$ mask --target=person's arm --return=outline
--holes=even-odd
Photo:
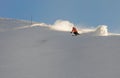
[[[75,30],[71,29],[73,30],[69,33],[71,33]]]

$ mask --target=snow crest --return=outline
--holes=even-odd
[[[112,33],[108,32],[108,26],[106,25],[100,25],[95,28],[90,29],[92,28],[82,28],[85,27],[80,25],[78,26],[77,26],[69,21],[65,20],[58,20],[53,24],[39,23],[34,23],[31,25],[30,23],[32,22],[24,21],[23,20],[23,25],[21,20],[9,19],[2,19],[1,17],[0,21],[1,25],[0,23],[0,32],[4,32],[12,30],[16,30],[29,28],[38,27],[46,27],[52,30],[60,31],[65,32],[70,32],[72,29],[72,27],[76,27],[79,33],[83,35],[96,36],[107,36],[116,35],[120,35],[120,34]],[[10,28],[9,26],[14,26]],[[15,27],[14,25],[15,23]],[[19,26],[16,26],[17,25]]]
[[[72,22],[62,20],[58,20],[51,26],[51,30],[52,29],[60,31],[71,31],[71,30],[74,25],[75,24],[70,23]]]
[[[95,35],[103,36],[107,36],[109,34],[108,31],[107,27],[109,27],[105,25],[102,25],[98,26],[98,27],[95,32],[97,34]]]

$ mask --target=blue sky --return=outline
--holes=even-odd
[[[60,19],[65,20],[67,20],[75,24],[81,24],[83,25],[95,27],[102,24],[108,25],[110,30],[111,30],[114,32],[119,32],[120,28],[119,26],[120,24],[120,0],[0,0],[0,17],[11,18],[22,19],[26,20],[30,20],[31,15],[32,16],[34,21],[42,22],[50,24],[53,24],[56,20]]]

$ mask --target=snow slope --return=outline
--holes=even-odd
[[[119,49],[120,43],[119,44],[120,38],[120,36],[97,36],[92,34],[94,33],[95,35],[97,31],[96,31],[99,27],[96,29],[90,29],[88,34],[88,30],[85,31],[85,29],[79,29],[84,30],[84,32],[82,31],[82,35],[80,36],[73,37],[69,32],[62,32],[64,31],[68,31],[70,30],[57,31],[57,28],[58,29],[62,30],[62,28],[60,29],[58,23],[53,25],[52,26],[44,23],[42,23],[30,25],[30,22],[26,22],[26,21],[22,22],[18,19],[16,24],[13,19],[3,19],[4,18],[0,19],[0,29],[5,31],[0,31],[0,78],[119,78],[120,76],[120,60],[119,62],[120,56],[120,47]],[[68,28],[74,24],[72,24],[67,21],[61,22],[60,20],[60,26],[68,25]],[[8,22],[11,21],[11,23]]]

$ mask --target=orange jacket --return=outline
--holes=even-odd
[[[74,26],[72,29],[72,32],[77,32],[77,30]]]

